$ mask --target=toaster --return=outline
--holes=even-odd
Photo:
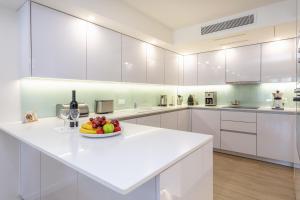
[[[100,114],[113,113],[114,109],[114,101],[112,100],[96,100],[95,103],[95,112],[96,114]]]
[[[83,103],[79,103],[78,106],[78,108],[80,112],[80,117],[88,117],[89,115],[89,109],[88,105]],[[68,104],[57,104],[56,107],[56,116],[60,118],[60,117],[59,114],[60,116],[59,111],[62,109],[69,109],[70,107],[70,105]]]

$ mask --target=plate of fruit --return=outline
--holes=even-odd
[[[94,138],[100,138],[116,136],[121,134],[121,129],[119,121],[114,119],[115,120],[109,120],[104,116],[102,117],[100,117],[90,118],[89,121],[81,125],[80,129],[80,133],[82,136]]]

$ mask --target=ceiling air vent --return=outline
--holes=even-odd
[[[253,24],[254,22],[254,15],[252,14],[250,15],[241,17],[226,21],[218,23],[205,26],[201,27],[201,35],[203,35],[216,32],[225,30],[246,25]]]

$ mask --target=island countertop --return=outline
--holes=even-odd
[[[150,127],[126,123],[121,123],[123,131],[122,135],[109,138],[101,138],[93,139],[80,136],[78,129],[68,132],[63,133],[57,130],[56,127],[61,127],[63,122],[56,118],[45,118],[33,123],[23,124],[20,122],[0,124],[0,130],[8,134],[68,166],[120,194],[127,194],[162,172],[174,164],[206,144],[212,141],[212,136],[203,134],[186,132],[174,130]],[[81,119],[82,122],[88,119]]]

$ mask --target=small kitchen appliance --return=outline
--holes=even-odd
[[[95,113],[98,114],[102,114],[113,113],[114,109],[114,101],[112,100],[95,100]]]
[[[217,104],[217,93],[215,92],[205,92],[205,106],[216,106]]]
[[[281,93],[278,89],[276,92],[272,93],[273,97],[273,105],[272,109],[282,110],[284,109],[283,107],[283,103],[282,99],[283,93]]]
[[[190,94],[188,98],[188,102],[187,100],[188,105],[195,105],[195,100],[194,96]]]
[[[167,95],[161,95],[160,97],[160,101],[158,106],[167,106]]]
[[[183,101],[183,97],[181,95],[177,95],[177,105],[182,105]]]
[[[79,103],[78,106],[79,111],[80,109],[80,117],[88,117],[89,115],[89,109],[88,105],[83,103]],[[56,107],[56,116],[60,118],[60,110],[63,109],[69,109],[70,107],[70,105],[68,104],[57,104]]]

